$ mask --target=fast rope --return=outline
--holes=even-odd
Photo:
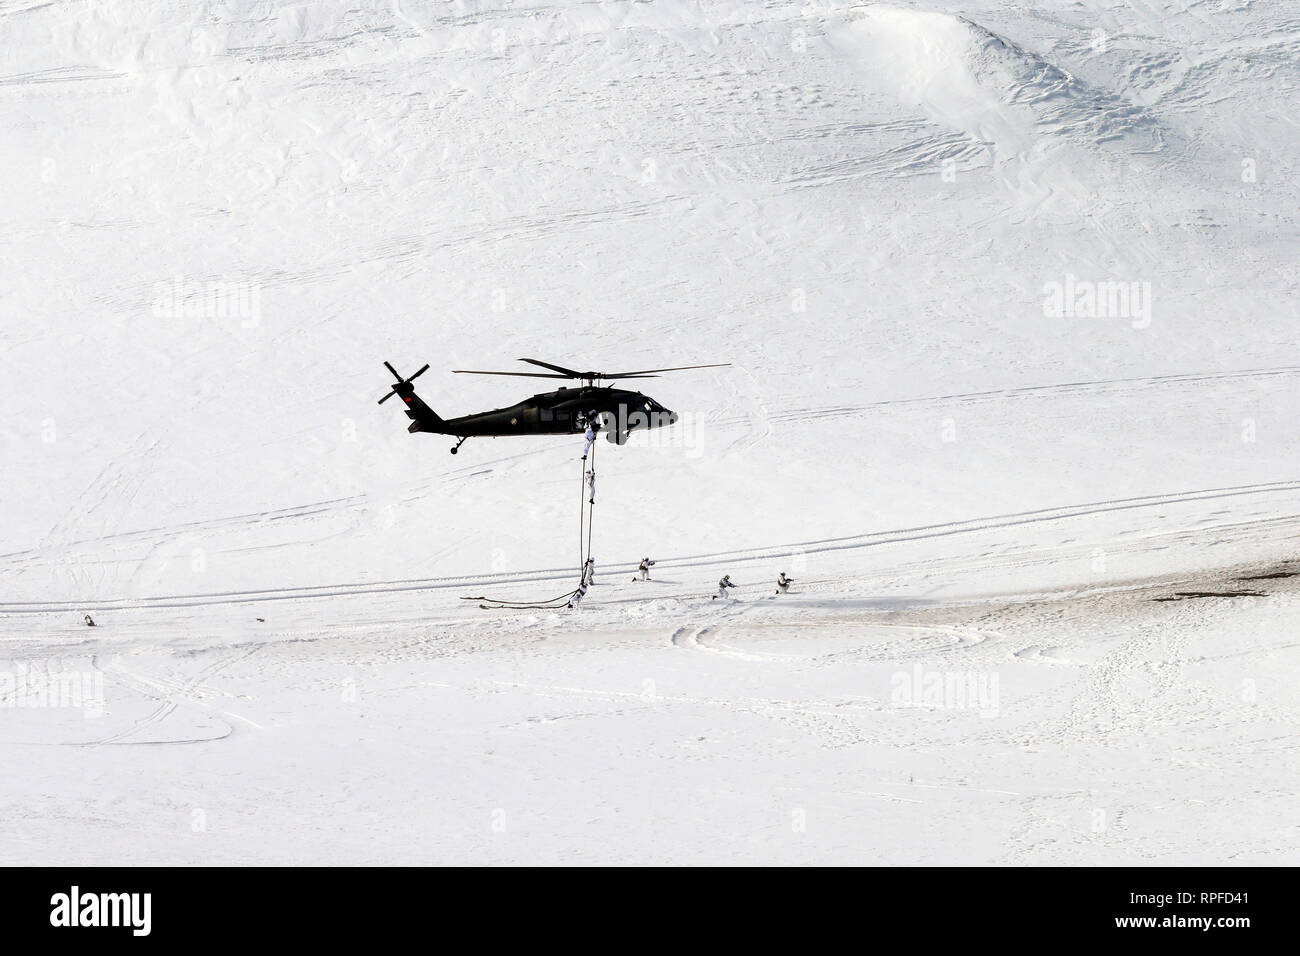
[[[478,606],[484,610],[503,609],[559,609],[569,606],[570,600],[581,591],[586,580],[587,563],[590,558],[593,535],[595,494],[594,489],[596,445],[594,441],[587,455],[581,459],[579,533],[579,568],[580,582],[579,586],[561,595],[539,601],[515,601],[484,596],[464,596],[460,599],[482,602]]]
[[[586,544],[585,555],[580,554],[583,559],[580,565],[581,572],[585,573],[587,561],[591,559],[592,551],[592,534],[594,523],[595,490],[594,486],[595,476],[595,467],[596,445],[594,442],[589,453],[590,461],[584,475],[584,480],[590,492],[590,496],[588,500],[589,505],[586,534]]]
[[[579,531],[579,563],[580,575],[585,567],[586,552],[584,546],[586,511],[587,456],[583,455],[581,463]],[[594,455],[594,444],[591,451]]]

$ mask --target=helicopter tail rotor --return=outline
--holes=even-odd
[[[397,381],[396,385],[392,386],[389,392],[379,400],[378,404],[382,404],[395,394],[407,398],[413,394],[413,387],[410,383],[430,368],[430,364],[426,364],[410,377],[405,379],[397,372],[389,362],[384,361],[385,366]]]

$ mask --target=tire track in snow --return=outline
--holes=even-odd
[[[862,652],[871,646],[864,641],[857,641],[841,649],[816,651],[805,654],[777,653],[754,650],[741,650],[730,645],[707,641],[706,636],[724,633],[729,625],[713,623],[679,627],[669,639],[674,646],[741,660],[778,664],[811,663],[849,656],[866,661],[892,661],[922,653],[942,657],[945,651],[975,647],[991,640],[1004,641],[1003,635],[992,630],[936,624],[926,625],[854,620],[829,619],[816,621],[749,623],[747,627],[758,629],[768,628],[794,631],[830,627],[842,634],[847,630],[920,632],[927,637],[941,636],[942,644],[929,642],[920,647],[907,647],[888,641],[865,656]]]
[[[204,532],[221,532],[259,527],[273,522],[314,517],[335,512],[373,507],[373,503],[367,495],[359,494],[277,509],[183,523],[171,526],[134,530],[72,540],[47,541],[39,547],[0,554],[0,561],[23,561],[47,555],[55,543],[64,548],[72,548],[91,544],[145,542],[155,539],[173,539],[180,535]],[[430,490],[440,481],[450,482],[461,481],[493,471],[495,465],[542,454],[551,449],[539,448],[445,471],[411,489],[417,496]],[[90,492],[89,488],[81,497],[85,498]],[[102,472],[97,484],[105,477]]]
[[[885,531],[814,540],[768,547],[698,554],[664,559],[665,568],[704,567],[845,550],[854,550],[1090,516],[1101,514],[1252,495],[1300,491],[1300,481],[1287,481],[1158,495],[1130,497]],[[8,602],[0,603],[0,615],[187,607],[221,604],[240,604],[449,589],[497,584],[523,584],[571,578],[573,569],[566,567],[497,574],[396,580],[384,582],[344,583],[318,586],[158,596],[153,598]],[[631,573],[636,567],[634,563],[609,564],[606,573]],[[1193,528],[1198,534],[1213,531],[1214,526]],[[1231,523],[1235,528],[1260,523],[1248,521]],[[1274,516],[1259,521],[1277,521]]]
[[[149,678],[132,672],[118,666],[99,667],[96,658],[92,657],[92,666],[105,672],[129,680],[139,692],[157,702],[155,709],[128,728],[113,735],[85,745],[132,743],[164,744],[169,743],[190,743],[224,738],[234,731],[232,727],[217,738],[203,738],[172,741],[130,741],[126,739],[151,726],[162,723],[183,704],[189,704],[252,724],[246,719],[211,708],[196,699],[204,681],[230,665],[252,656],[262,645],[255,646],[221,658],[203,668],[191,678],[183,682]]]
[[[852,417],[876,410],[909,407],[978,403],[1026,398],[1052,397],[1079,392],[1101,392],[1174,386],[1181,384],[1300,375],[1300,365],[1270,368],[1211,373],[1193,373],[1052,384],[904,399],[885,400],[857,405],[822,406],[795,408],[770,416],[771,423],[803,422],[829,418]],[[740,417],[718,419],[718,425],[735,425],[748,423],[748,419]]]

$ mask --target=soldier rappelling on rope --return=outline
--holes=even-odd
[[[593,410],[587,413],[585,417],[585,445],[583,453],[583,461],[588,459],[596,439],[596,429],[597,425],[596,412]]]

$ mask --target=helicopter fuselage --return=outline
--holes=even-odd
[[[643,393],[613,387],[583,386],[538,394],[508,407],[447,419],[440,418],[409,389],[399,387],[397,391],[407,406],[407,414],[412,420],[409,431],[449,435],[461,438],[582,433],[590,422],[597,430],[605,430],[615,442],[621,443],[631,431],[672,425],[679,417]]]
[[[405,405],[405,414],[411,421],[407,431],[456,436],[460,441],[450,450],[453,455],[468,437],[499,437],[523,435],[562,435],[602,429],[608,441],[620,446],[626,442],[631,432],[676,424],[680,417],[645,394],[596,382],[659,377],[660,373],[697,369],[727,367],[727,363],[671,367],[617,372],[581,371],[531,358],[522,358],[522,362],[548,370],[543,373],[453,369],[456,374],[495,375],[580,381],[582,385],[540,393],[511,406],[444,420],[415,393],[413,381],[429,369],[428,362],[408,378],[400,375],[389,361],[383,363],[396,380],[378,404],[398,395]]]

